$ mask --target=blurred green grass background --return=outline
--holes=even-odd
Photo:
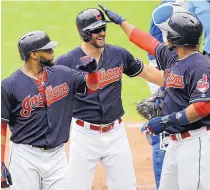
[[[148,32],[151,19],[152,10],[159,4],[159,1],[154,2],[148,1],[140,1],[132,2],[118,1],[110,2],[106,1],[102,2],[96,1],[88,1],[90,2],[80,1],[76,2],[72,1],[22,1],[16,2],[2,1],[2,11],[1,15],[2,23],[2,29],[1,38],[2,42],[1,47],[1,79],[7,77],[24,64],[20,59],[17,47],[17,40],[25,33],[34,30],[44,30],[50,35],[51,39],[59,42],[60,44],[55,50],[55,56],[56,58],[62,54],[80,45],[81,41],[77,32],[75,24],[75,19],[78,13],[84,9],[89,8],[97,8],[98,3],[99,3],[117,12],[137,27],[142,29]],[[122,96],[125,113],[124,119],[128,121],[138,121],[142,119],[136,114],[136,102],[148,96],[149,94],[149,90],[146,82],[139,77],[131,78],[123,75],[123,83]],[[148,61],[146,52],[138,48],[130,42],[124,32],[117,26],[113,24],[109,24],[107,30],[106,43],[108,43],[126,48],[130,52],[145,63],[149,62]]]

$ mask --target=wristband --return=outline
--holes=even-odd
[[[185,125],[190,124],[190,122],[187,117],[186,112],[187,111],[183,110],[179,112],[175,112],[169,115],[169,119],[171,124],[175,126],[178,125]]]
[[[87,83],[90,84],[97,84],[99,80],[99,73],[98,72],[90,73],[88,71],[87,78]]]

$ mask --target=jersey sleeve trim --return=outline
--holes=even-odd
[[[200,98],[190,101],[190,103],[203,102],[210,102],[210,98]]]
[[[156,61],[158,66],[160,70],[164,70],[163,69],[161,65],[160,61],[157,55],[158,55],[158,48],[162,47],[161,44],[162,46],[161,42],[157,47],[155,51],[157,52],[155,52],[156,56]]]
[[[1,117],[1,121],[7,122],[8,124],[9,120],[8,119],[2,118]]]
[[[76,92],[77,95],[81,96],[85,96],[87,93],[87,87],[85,87],[84,92],[80,93],[81,92]]]
[[[131,77],[134,77],[139,75],[143,70],[144,66],[143,62],[141,62],[141,66],[139,70],[134,74],[130,75],[127,76]]]

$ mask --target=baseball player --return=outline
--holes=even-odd
[[[43,31],[32,31],[22,36],[18,42],[18,47],[21,59],[26,63],[21,68],[16,71],[10,76],[2,81],[1,86],[1,131],[2,139],[1,150],[2,154],[1,159],[1,187],[5,188],[10,186],[10,190],[46,190],[69,189],[68,182],[69,184],[67,165],[68,164],[66,154],[64,147],[64,143],[68,141],[69,137],[69,131],[72,112],[73,96],[77,93],[85,95],[88,87],[93,90],[98,87],[98,74],[96,61],[92,59],[83,58],[82,62],[83,64],[78,68],[89,72],[86,75],[62,66],[53,66],[54,53],[53,48],[59,44],[50,40],[49,36]],[[10,149],[9,170],[5,167],[4,158],[7,124],[10,127],[12,144]]]
[[[198,50],[202,33],[202,24],[198,19],[189,13],[184,12],[173,13],[172,9],[167,19],[159,20],[153,13],[153,20],[163,28],[167,31],[167,39],[169,43],[168,47],[162,44],[156,39],[150,35],[136,28],[116,13],[101,6],[111,21],[120,25],[131,41],[157,58],[158,64],[164,71],[164,75],[162,80],[164,80],[166,91],[164,111],[164,117],[157,117],[148,121],[144,126],[151,134],[158,134],[166,130],[170,135],[171,141],[167,147],[163,165],[159,190],[198,190],[196,189],[205,190],[210,187],[210,167],[209,163],[210,157],[210,92],[209,84],[210,78],[210,66],[208,62],[202,54]],[[170,20],[162,27],[161,25],[166,20]]]
[[[210,16],[210,1],[207,0],[197,1],[188,0],[187,3],[188,8],[191,13],[198,17],[198,19],[202,22],[203,26],[204,34],[204,38],[203,53],[206,57],[210,64],[210,24],[209,20]]]
[[[121,92],[121,80],[123,73],[130,77],[140,76],[150,80],[152,74],[157,78],[150,81],[162,86],[159,79],[162,74],[159,70],[147,65],[144,66],[142,62],[132,56],[128,51],[123,48],[105,43],[107,21],[106,21],[103,13],[99,9],[91,8],[79,13],[76,18],[76,23],[79,34],[83,41],[82,45],[63,55],[56,60],[57,65],[64,65],[71,68],[75,68],[78,64],[79,58],[86,55],[95,57],[97,61],[99,73],[99,88],[96,92],[91,92],[85,97],[78,95],[75,96],[71,136],[70,145],[70,153],[69,157],[70,163],[70,176],[71,190],[90,190],[97,164],[101,162],[105,169],[107,184],[110,190],[136,190],[136,180],[133,165],[132,158],[127,136],[122,119],[124,112],[122,105]]]
[[[158,189],[160,181],[161,174],[163,161],[165,153],[165,151],[168,145],[170,138],[168,137],[168,133],[162,133],[159,135],[155,136],[151,135],[147,132],[146,131],[146,136],[148,140],[148,141],[152,146],[152,151],[153,167],[156,185],[157,190]],[[152,19],[149,33],[154,37],[161,42],[162,42],[167,45],[167,39],[164,31],[162,31],[154,24],[153,19]],[[168,5],[169,5],[174,8],[175,6],[180,7],[174,10],[178,12],[182,11],[186,11],[187,13],[187,9],[181,3],[183,2],[177,2],[174,0],[163,0],[160,4],[154,11],[163,6]],[[162,88],[161,88],[157,85],[148,82],[148,85],[152,94],[153,94],[159,90],[159,91],[164,89]],[[153,66],[158,68],[157,62],[155,57],[148,53],[149,64]],[[167,13],[167,11],[163,12],[160,12],[159,17],[163,19]]]

